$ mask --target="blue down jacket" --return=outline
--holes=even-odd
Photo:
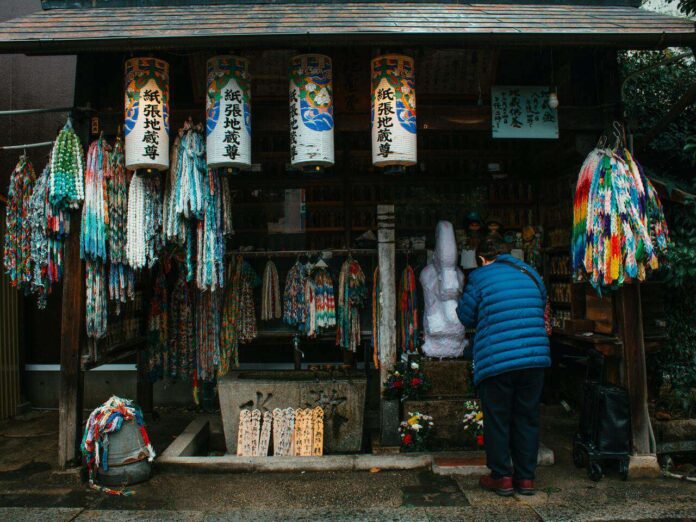
[[[549,367],[551,363],[548,337],[546,333],[544,317],[546,294],[542,281],[534,269],[508,254],[502,254],[495,262],[477,269],[471,273],[457,308],[457,315],[465,326],[476,329],[473,347],[474,375],[475,385],[487,378],[509,371],[531,368]],[[538,280],[543,290],[543,296],[532,279],[517,268],[498,262],[503,260],[525,268]]]

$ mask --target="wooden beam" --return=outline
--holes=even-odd
[[[641,304],[640,285],[636,282],[626,284],[619,290],[617,295],[618,303],[617,309],[620,332],[623,341],[624,355],[624,370],[625,382],[629,395],[631,416],[633,451],[635,455],[641,456],[654,454],[654,450],[651,446],[651,427],[648,409],[647,378]]]
[[[81,342],[83,310],[84,280],[80,250],[80,227],[81,217],[79,212],[73,212],[71,219],[71,233],[64,244],[64,260],[62,306],[61,333],[59,407],[59,437],[58,452],[59,466],[62,470],[75,463],[79,454],[79,448],[82,420],[83,382],[83,374],[81,370]]]

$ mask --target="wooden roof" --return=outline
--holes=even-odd
[[[625,47],[663,47],[667,45],[692,45],[696,43],[695,22],[625,6],[532,4],[348,3],[299,3],[131,7],[80,9],[52,9],[0,23],[0,52],[65,53],[102,50],[202,48],[207,47],[228,48],[233,45],[316,44],[412,45],[427,41],[463,45],[476,42],[490,44],[501,43],[615,45]]]

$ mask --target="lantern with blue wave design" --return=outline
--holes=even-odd
[[[371,61],[372,106],[371,111],[372,157],[373,164],[378,167],[407,166],[414,165],[417,161],[416,102],[414,59],[408,56],[395,54],[381,55]]]
[[[334,129],[332,63],[330,57],[320,54],[303,54],[292,58],[290,68],[290,86],[289,91],[290,113],[290,146],[291,164],[296,167],[326,167],[334,165]]]
[[[169,63],[155,58],[131,58],[125,62],[125,167],[130,170],[145,169],[150,170],[166,170],[169,166]]]
[[[207,163],[210,168],[221,168],[247,170],[251,167],[251,80],[248,70],[249,64],[246,58],[228,55],[222,55],[208,59],[207,66],[206,122],[207,150]]]

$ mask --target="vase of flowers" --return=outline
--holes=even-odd
[[[400,423],[399,430],[401,441],[401,447],[404,452],[412,452],[425,451],[427,447],[427,442],[434,425],[432,417],[418,412],[408,412],[408,419]]]
[[[423,373],[417,360],[413,359],[407,362],[402,362],[398,363],[393,371],[390,371],[384,386],[383,394],[386,399],[399,399],[402,401],[409,399],[414,400],[420,399],[423,394],[430,389],[431,385],[429,381]]]
[[[472,444],[479,448],[484,447],[484,439],[483,430],[484,424],[483,415],[479,403],[476,401],[465,401],[465,414],[463,420],[463,429],[472,438]]]

